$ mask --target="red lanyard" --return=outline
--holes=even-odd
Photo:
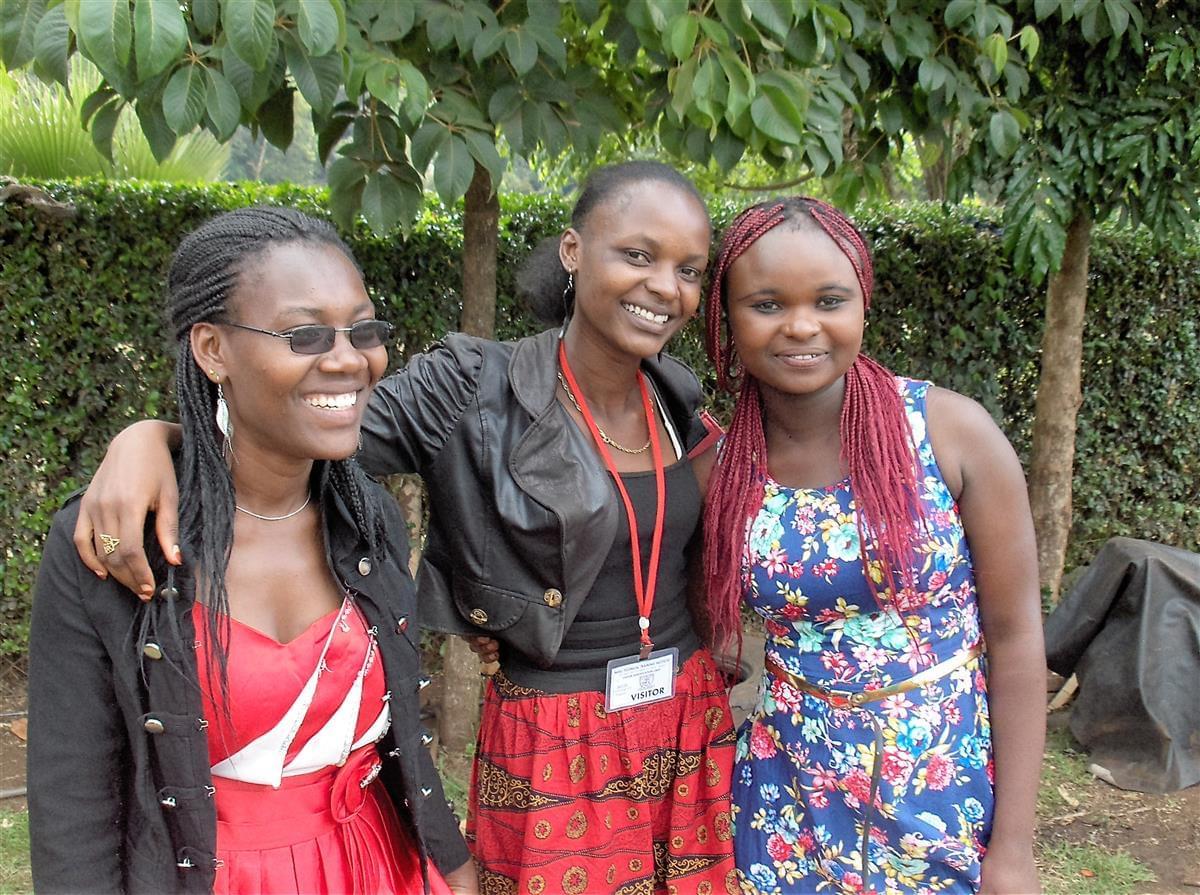
[[[657,503],[648,572],[645,580],[643,576],[637,521],[632,503],[608,448],[600,436],[599,429],[570,368],[563,343],[559,342],[559,360],[564,374],[579,405],[580,411],[607,468],[614,480],[625,507],[630,534],[634,585],[639,615],[640,639],[640,658],[646,659],[654,646],[649,636],[650,617],[655,597],[665,514],[665,473],[656,418],[644,376],[639,368],[638,380],[648,427],[655,474]]]

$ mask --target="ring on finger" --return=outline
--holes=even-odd
[[[100,532],[99,537],[102,544],[102,548],[105,555],[110,555],[116,551],[120,543],[120,538],[106,534]]]

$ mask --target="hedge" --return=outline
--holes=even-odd
[[[184,233],[215,212],[254,203],[288,204],[324,216],[326,194],[319,190],[239,184],[196,186],[78,181],[40,184],[56,197],[77,207],[74,220],[56,221],[19,204],[0,207],[0,372],[8,390],[0,409],[0,652],[23,652],[32,585],[44,537],[54,511],[97,465],[109,438],[133,419],[173,415],[172,356],[161,324],[164,274],[171,250]],[[1200,456],[1200,246],[1156,252],[1141,235],[1101,232],[1094,241],[1074,493],[1075,513],[1069,564],[1085,563],[1107,537],[1128,534],[1197,550],[1200,504],[1195,498]],[[878,288],[866,340],[868,350],[900,373],[927,378],[976,398],[993,414],[1024,458],[1027,454],[1036,386],[1043,294],[1009,270],[992,216],[977,207],[885,206],[860,209],[857,216],[876,248]],[[377,238],[361,229],[348,237],[385,317],[398,326],[394,365],[453,328],[459,314],[460,212],[432,205],[409,237]],[[513,270],[533,243],[565,226],[569,204],[561,198],[503,196],[497,335],[511,339],[536,328],[511,298]],[[712,387],[697,320],[672,347]],[[714,207],[718,227],[734,209]],[[728,409],[727,400],[713,396],[718,410]]]

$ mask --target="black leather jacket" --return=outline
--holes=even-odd
[[[79,505],[74,502],[57,515],[45,548],[36,588],[30,642],[28,780],[33,879],[37,892],[210,892],[213,884],[216,820],[193,642],[192,601],[185,596],[142,603],[114,580],[100,581],[81,563],[71,540]],[[323,504],[328,563],[376,631],[389,693],[392,726],[376,747],[383,758],[382,778],[404,826],[416,831],[423,867],[427,856],[444,872],[461,867],[470,857],[445,797],[419,725],[420,652],[414,588],[407,571],[408,547],[403,519],[394,503],[386,500],[390,555],[374,561],[340,500],[332,497]]]
[[[611,547],[620,518],[618,498],[589,438],[579,430],[556,398],[558,332],[554,330],[514,342],[495,342],[455,333],[378,384],[364,419],[361,463],[374,474],[420,473],[428,489],[431,509],[429,533],[418,578],[423,625],[454,633],[485,633],[504,641],[544,667],[550,665]],[[667,355],[643,363],[689,454],[715,436],[716,426],[697,412],[702,392],[693,371]]]

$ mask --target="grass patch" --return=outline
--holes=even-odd
[[[1096,782],[1088,770],[1088,760],[1067,730],[1048,730],[1047,735],[1037,809],[1039,820],[1045,821],[1075,808],[1087,799],[1089,789]]]
[[[0,895],[14,895],[32,892],[32,881],[29,862],[29,847],[28,814],[23,810],[0,810]]]
[[[1122,851],[1114,852],[1094,846],[1058,843],[1039,848],[1039,864],[1044,895],[1131,895],[1136,883],[1156,881],[1155,873]]]

